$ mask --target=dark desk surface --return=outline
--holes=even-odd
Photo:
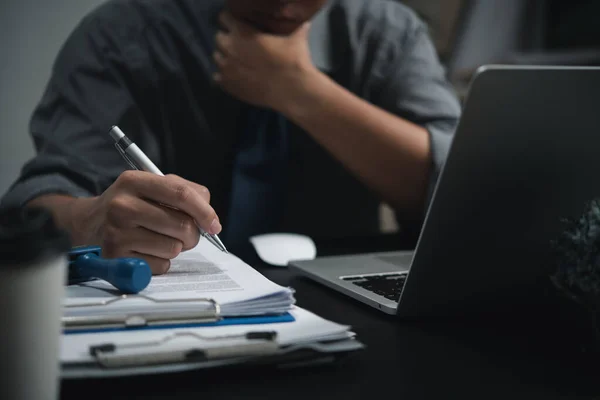
[[[99,398],[116,399],[192,399],[196,400],[316,398],[365,399],[389,398],[408,399],[474,398],[483,399],[555,399],[600,398],[600,353],[594,358],[579,352],[579,342],[568,319],[528,312],[506,318],[489,318],[457,322],[409,322],[401,321],[293,274],[286,269],[258,266],[258,270],[277,283],[295,288],[298,305],[336,322],[352,325],[360,340],[367,345],[367,349],[331,365],[291,370],[277,370],[265,368],[218,370],[117,379],[70,381],[63,381],[61,399]],[[343,253],[371,250],[375,247],[359,247],[348,241],[344,243],[327,243],[328,252],[319,245],[320,254]],[[388,238],[387,242],[378,241],[377,250],[387,250],[397,247]]]

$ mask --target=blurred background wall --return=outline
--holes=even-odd
[[[102,0],[1,0],[0,5],[0,48],[2,52],[0,59],[0,197],[17,177],[22,164],[34,154],[32,143],[28,134],[28,125],[30,116],[44,89],[50,74],[51,66],[60,47],[68,35],[84,14],[102,2]]]

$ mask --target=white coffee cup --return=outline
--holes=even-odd
[[[56,227],[49,212],[41,209],[11,209],[0,212],[0,324],[0,400],[56,400],[60,393],[60,362],[59,357],[60,347],[62,306],[67,270],[67,255],[70,245],[67,235]]]

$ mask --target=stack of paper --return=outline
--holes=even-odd
[[[171,268],[167,274],[153,277],[148,287],[139,296],[119,297],[119,293],[107,282],[99,280],[68,287],[65,302],[65,317],[90,316],[105,316],[138,313],[178,313],[212,311],[216,302],[220,309],[219,316],[225,317],[279,314],[289,311],[295,302],[292,289],[277,285],[235,256],[221,252],[205,240],[201,240],[197,248],[181,254],[173,260]]]
[[[106,282],[99,280],[68,287],[65,300],[63,322],[66,330],[62,337],[61,358],[63,378],[71,378],[168,372],[252,362],[279,364],[289,359],[296,363],[332,361],[340,355],[364,348],[349,327],[327,320],[296,306],[292,289],[277,285],[235,256],[221,252],[205,240],[201,240],[198,246],[174,259],[168,274],[153,277],[149,286],[139,295],[123,296]]]
[[[62,378],[80,378],[118,376],[135,374],[168,372],[225,366],[251,362],[274,363],[285,366],[294,366],[294,362],[304,366],[334,360],[339,356],[364,348],[347,326],[328,321],[298,307],[294,307],[290,312],[296,321],[288,323],[222,326],[134,331],[63,335],[61,349]],[[260,332],[264,330],[277,333],[272,347],[255,347],[253,352],[234,353],[251,343],[243,336],[249,332]],[[194,359],[188,355],[210,350],[221,352],[225,349],[226,356],[212,358]],[[100,357],[91,350],[95,347],[110,347],[112,352]]]

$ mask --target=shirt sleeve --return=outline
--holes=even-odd
[[[387,65],[384,84],[378,102],[381,107],[401,117],[426,128],[430,136],[432,167],[428,186],[427,205],[430,201],[442,168],[448,154],[454,133],[458,123],[461,111],[460,103],[453,88],[447,79],[445,70],[438,58],[437,52],[432,42],[426,25],[415,17],[409,19],[401,17],[400,22],[406,24],[403,35],[389,34],[385,39],[385,51],[380,54],[385,58],[379,62]]]
[[[61,48],[54,63],[50,78],[42,97],[32,115],[29,127],[36,153],[23,167],[19,176],[2,199],[2,206],[20,206],[41,195],[50,193],[63,194],[79,197],[99,195],[128,167],[116,149],[109,133],[110,128],[117,124],[136,141],[145,142],[147,155],[158,163],[157,146],[152,146],[140,112],[136,107],[128,81],[129,67],[121,51],[116,50],[117,37],[107,38],[107,27],[102,27],[98,20],[88,16],[75,28]]]

